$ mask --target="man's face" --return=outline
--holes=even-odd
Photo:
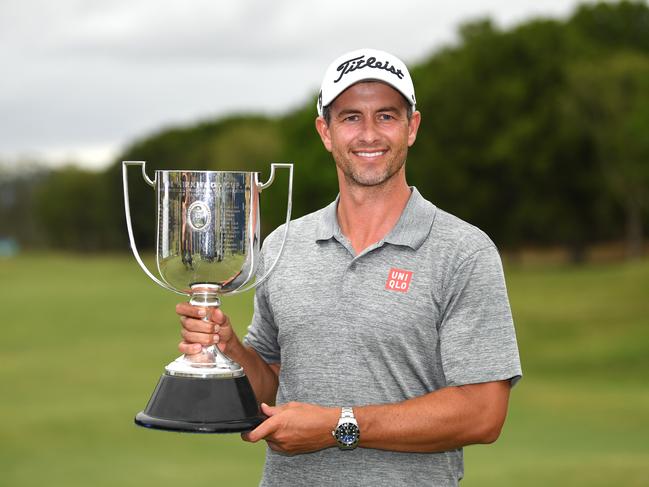
[[[320,116],[316,121],[316,127],[327,150],[331,152],[336,163],[339,173],[350,184],[364,186],[375,186],[383,184],[404,169],[408,148],[414,143],[420,120],[420,112],[414,112],[408,121],[406,103],[402,95],[390,86],[380,82],[362,82],[351,86],[335,99],[330,108],[331,119],[329,124]]]

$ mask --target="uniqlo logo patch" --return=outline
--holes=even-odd
[[[388,274],[385,289],[388,290],[402,292],[407,292],[409,288],[410,283],[412,279],[413,272],[401,269],[395,268],[391,268]]]

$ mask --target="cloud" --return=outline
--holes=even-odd
[[[239,111],[280,112],[307,101],[317,90],[321,75],[330,61],[344,51],[365,46],[391,51],[412,63],[424,58],[441,45],[453,41],[458,22],[489,14],[502,24],[516,22],[531,14],[567,14],[574,2],[562,0],[544,0],[512,2],[501,0],[461,0],[441,3],[422,0],[329,0],[323,3],[300,0],[248,0],[226,1],[202,0],[103,0],[99,3],[85,0],[3,0],[0,4],[0,63],[5,74],[0,80],[0,158],[25,153],[65,154],[91,147],[95,155],[113,153],[107,148],[123,146],[130,140],[162,126]]]

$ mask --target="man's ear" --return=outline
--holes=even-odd
[[[329,128],[327,124],[325,119],[321,116],[316,118],[315,123],[316,129],[321,139],[326,150],[330,152],[332,151],[332,146]]]
[[[410,147],[414,144],[421,121],[421,115],[419,111],[415,111],[412,115],[409,122],[408,139],[408,147]]]

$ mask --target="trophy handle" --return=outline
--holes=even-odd
[[[278,253],[273,263],[263,276],[250,285],[228,293],[231,295],[242,293],[255,288],[263,283],[270,275],[276,265],[279,261],[284,249],[288,234],[290,222],[292,205],[293,170],[293,163],[271,163],[271,173],[268,180],[264,183],[257,183],[258,188],[260,193],[267,188],[273,183],[275,176],[275,170],[278,168],[284,168],[289,170],[288,194],[287,207],[287,212],[283,239]]]
[[[127,167],[131,165],[136,166],[141,166],[142,175],[146,183],[151,187],[155,187],[156,181],[149,178],[146,173],[145,167],[146,161],[122,161],[124,198],[125,213],[128,233],[131,249],[139,265],[149,278],[151,278],[155,283],[164,288],[171,291],[186,296],[190,294],[175,289],[156,277],[146,266],[142,260],[137,249],[134,237],[131,220],[129,199]]]

